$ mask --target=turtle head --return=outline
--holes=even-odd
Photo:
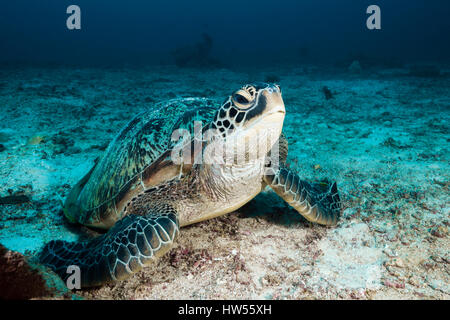
[[[248,130],[272,130],[277,129],[281,133],[285,112],[284,103],[282,99],[280,86],[274,84],[257,83],[246,85],[236,91],[229,97],[226,100],[216,113],[214,120],[212,124],[212,128],[217,129],[223,137],[242,133]]]
[[[259,83],[245,85],[230,96],[226,100],[216,113],[213,121],[209,127],[216,131],[216,136],[220,138],[224,141],[234,140],[238,145],[245,144],[249,146],[249,149],[258,149],[258,154],[264,155],[271,150],[272,146],[278,139],[281,133],[285,114],[285,109],[280,86],[275,84]]]

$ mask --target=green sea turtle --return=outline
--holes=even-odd
[[[40,261],[51,268],[63,278],[67,278],[67,268],[72,265],[79,266],[81,273],[81,287],[91,287],[126,278],[169,250],[178,236],[180,227],[222,215],[236,210],[252,199],[268,185],[282,198],[308,220],[325,225],[335,225],[340,215],[340,202],[336,183],[310,183],[303,180],[285,164],[288,149],[287,142],[282,133],[285,111],[280,86],[270,84],[258,83],[245,86],[235,92],[217,109],[213,101],[205,98],[176,99],[162,104],[153,111],[144,112],[138,115],[122,129],[87,175],[76,184],[67,197],[64,208],[65,215],[71,221],[90,227],[108,229],[106,233],[93,239],[79,242],[53,241],[46,244],[39,254]]]

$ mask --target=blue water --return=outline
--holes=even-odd
[[[394,1],[314,0],[298,1],[294,0],[222,1],[197,0],[193,1],[149,1],[131,0],[126,2],[97,0],[45,1],[18,0],[2,2],[0,13],[0,62],[88,64],[142,63],[147,64],[172,63],[174,58],[171,52],[177,48],[199,42],[203,33],[208,34],[212,40],[211,54],[223,64],[246,64],[271,65],[276,62],[295,62],[309,60],[320,62],[336,63],[352,56],[363,56],[382,61],[395,58],[401,62],[411,60],[450,60],[450,43],[447,38],[450,31],[450,3],[445,0],[398,0]],[[66,8],[73,3],[81,8],[81,30],[67,30],[66,25]],[[381,10],[381,30],[370,30],[366,29],[367,6],[377,4]]]

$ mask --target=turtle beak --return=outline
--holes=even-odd
[[[265,98],[266,99],[267,107],[266,116],[269,116],[276,115],[282,119],[284,119],[284,116],[286,112],[284,103],[282,97],[280,87],[277,85],[271,85],[261,93]]]

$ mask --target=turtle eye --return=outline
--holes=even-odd
[[[253,99],[253,97],[247,92],[243,90],[239,90],[239,91],[234,94],[233,93],[232,99],[235,105],[240,108],[248,108]]]
[[[240,104],[245,104],[249,103],[248,99],[242,95],[240,94],[235,94],[233,98],[235,102],[239,103]]]

